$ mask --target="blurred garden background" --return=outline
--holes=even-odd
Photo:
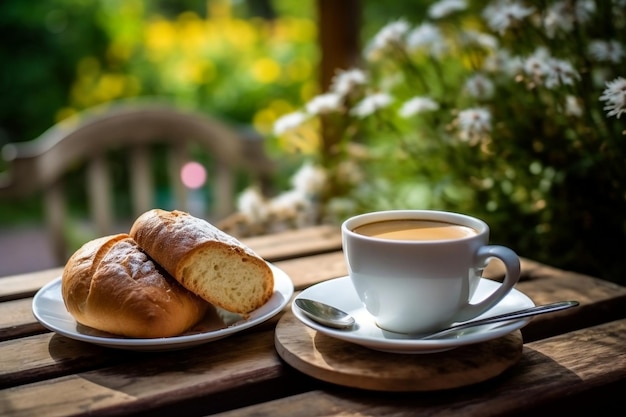
[[[49,0],[45,2],[4,1],[0,3],[0,92],[0,144],[31,141],[53,125],[85,109],[123,99],[156,98],[205,113],[262,137],[268,154],[276,161],[275,195],[259,196],[241,184],[240,210],[253,222],[267,221],[259,207],[289,196],[294,188],[303,192],[292,202],[314,208],[301,223],[339,222],[349,215],[368,210],[399,208],[447,209],[479,216],[492,226],[492,242],[508,245],[525,257],[626,284],[626,263],[621,256],[626,244],[626,106],[625,1],[617,0],[506,1],[474,2],[455,0],[396,2],[351,0],[336,8],[331,0],[153,0]],[[0,230],[35,227],[43,223],[44,209],[40,195],[0,200]],[[77,194],[74,208],[79,216],[85,203]],[[323,10],[349,14],[322,16]],[[0,175],[10,167],[1,160]]]

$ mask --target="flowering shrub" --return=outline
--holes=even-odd
[[[463,0],[442,0],[431,4],[426,20],[413,24],[402,18],[383,27],[366,45],[362,67],[338,71],[330,90],[313,98],[299,110],[286,114],[274,124],[274,132],[284,149],[297,151],[325,172],[325,185],[297,200],[300,207],[311,201],[310,210],[318,210],[310,222],[338,221],[355,212],[394,208],[433,208],[466,212],[483,218],[492,225],[492,239],[515,247],[521,255],[615,279],[625,272],[619,255],[626,242],[626,127],[623,115],[626,111],[626,0],[566,0],[535,2],[516,0],[494,0],[482,8]],[[242,208],[243,213],[252,211],[254,204]]]

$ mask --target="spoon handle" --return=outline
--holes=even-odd
[[[513,312],[476,320],[472,320],[453,325],[448,328],[429,335],[424,337],[424,339],[439,337],[450,332],[466,328],[487,324],[512,320],[558,311],[574,307],[580,304],[576,301],[562,301],[554,303],[531,307],[530,308]]]

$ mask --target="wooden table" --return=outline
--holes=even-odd
[[[227,338],[188,349],[170,352],[146,353],[109,349],[69,339],[48,331],[35,320],[31,311],[32,297],[40,287],[60,275],[61,268],[0,278],[0,416],[75,415],[277,416],[416,415],[524,415],[571,411],[599,415],[613,407],[621,407],[626,384],[626,288],[588,276],[564,271],[523,259],[523,277],[516,287],[538,304],[562,300],[579,300],[580,307],[557,313],[536,317],[522,330],[524,345],[521,359],[501,375],[486,382],[446,391],[402,393],[389,393],[356,389],[321,381],[294,369],[279,357],[274,342],[274,332],[281,316],[292,314],[288,307],[277,316],[258,326]],[[247,243],[266,259],[285,271],[292,279],[297,291],[321,281],[346,275],[338,230],[327,226],[247,239]],[[500,272],[495,265],[486,270],[489,277],[497,279]]]

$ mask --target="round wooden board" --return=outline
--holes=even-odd
[[[426,354],[400,354],[380,352],[355,344],[330,337],[305,326],[290,312],[286,312],[277,325],[275,335],[275,345],[279,355],[290,365],[309,376],[328,382],[356,388],[381,391],[431,391],[455,388],[482,382],[499,375],[513,365],[521,358],[523,345],[521,332],[518,330],[500,338],[485,342],[465,346],[442,352]]]

